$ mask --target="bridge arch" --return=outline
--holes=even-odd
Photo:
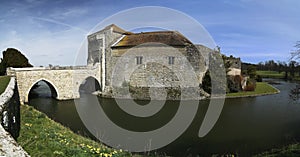
[[[100,81],[96,78],[93,76],[89,76],[85,78],[81,83],[78,90],[79,90],[79,93],[92,93],[96,91],[100,91],[100,92],[102,91],[102,87]]]
[[[33,89],[35,85],[36,85],[40,82],[42,82],[46,83],[49,88],[50,88],[51,94],[52,97],[57,99],[58,97],[59,99],[59,93],[58,89],[55,84],[51,81],[47,79],[43,78],[40,78],[30,85],[26,93],[25,100],[25,102],[28,102],[30,93]]]

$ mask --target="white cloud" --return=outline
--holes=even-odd
[[[24,48],[25,48],[29,55],[32,56],[32,61],[34,65],[46,65],[50,64],[57,65],[71,65],[75,62],[76,54],[79,48],[82,41],[86,39],[85,36],[76,30],[73,29],[68,31],[62,32],[59,34],[49,34],[45,33],[44,35],[41,35],[37,38],[27,43]],[[49,56],[47,57],[43,57],[39,58],[34,56],[42,56],[40,55]]]
[[[249,58],[254,57],[254,58],[257,57],[285,57],[287,56],[279,52],[244,52],[246,53],[241,52],[240,54],[239,52],[239,57],[247,57],[247,58],[251,57]]]
[[[26,30],[31,29],[27,32],[20,34],[15,30],[11,30],[5,33],[8,34],[1,37],[0,50],[4,50],[7,48],[11,47],[15,48],[19,50],[27,56],[32,64],[37,66],[42,65],[46,65],[50,64],[57,65],[73,65],[76,57],[76,54],[82,42],[82,41],[86,39],[86,33],[82,29],[75,27],[68,26],[66,23],[64,26],[68,28],[63,31],[56,32],[46,29],[38,29],[32,26],[37,26],[41,23],[35,20],[36,21],[31,21],[32,27],[26,28]],[[57,25],[62,24],[56,23]]]
[[[87,13],[88,11],[88,9],[83,7],[75,7],[71,8],[66,8],[68,9],[59,8],[55,9],[49,16],[50,18],[63,20],[65,19],[81,16]]]
[[[26,54],[34,65],[45,65],[49,64],[71,65],[75,59],[77,50],[80,46],[81,42],[86,39],[87,30],[110,14],[115,10],[127,7],[121,2],[120,6],[116,6],[111,2],[107,4],[98,3],[97,1],[85,3],[85,5],[75,2],[71,4],[59,2],[51,2],[51,5],[47,6],[50,2],[39,0],[25,0],[27,1],[8,3],[0,6],[0,9],[5,11],[0,18],[0,49],[4,50],[8,47],[16,47]],[[300,32],[298,28],[300,24],[299,11],[300,1],[296,0],[283,1],[259,0],[240,0],[236,2],[225,0],[224,3],[196,2],[197,1],[182,6],[190,6],[188,9],[178,5],[177,9],[190,10],[191,15],[204,25],[210,32],[221,47],[224,51],[248,58],[254,58],[253,54],[261,57],[284,56],[284,53],[289,52],[295,41],[299,40]],[[118,24],[125,29],[135,29],[131,26],[159,26],[167,29],[178,30],[194,42],[198,43],[203,41],[203,32],[197,32],[195,27],[191,27],[191,23],[188,23],[177,16],[169,16],[161,12],[150,11],[151,18],[145,18],[144,13],[136,13],[140,18],[134,19],[130,16],[124,16],[120,18]],[[98,30],[113,22],[108,20],[104,23],[95,29]],[[180,2],[178,2],[167,5],[171,7]],[[204,7],[209,5],[213,6],[213,8]],[[83,56],[82,63],[86,60]],[[199,5],[208,3],[208,5]],[[164,17],[163,19],[155,17]]]
[[[72,25],[70,25],[66,23],[61,22],[57,20],[50,19],[41,17],[30,17],[35,20],[39,20],[48,22],[53,23],[59,25],[65,26],[71,28],[76,29],[84,33],[85,33],[89,32],[79,27]]]

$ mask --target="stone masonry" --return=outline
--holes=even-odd
[[[20,103],[24,103],[28,102],[29,93],[32,88],[37,82],[41,81],[45,81],[56,94],[56,99],[60,100],[64,100],[78,98],[80,97],[79,93],[79,89],[80,85],[84,82],[87,77],[92,77],[99,81],[101,70],[99,64],[95,64],[94,66],[80,67],[60,68],[9,68],[7,73],[12,76],[16,76],[20,98]]]
[[[20,146],[18,144],[12,136],[11,134],[6,131],[2,125],[0,125],[0,156],[15,157],[15,156],[20,157],[27,157],[29,156],[27,152],[23,150],[24,149]],[[5,91],[0,96],[0,112],[2,115],[6,115],[10,113],[4,114],[2,113],[4,112],[8,112],[3,110],[8,106],[4,106],[8,104],[12,105],[11,101],[15,102],[17,100],[12,100],[16,97],[14,96],[18,96],[16,90],[15,91],[16,85],[15,87],[16,82],[14,77],[12,77]],[[4,118],[6,122],[4,122],[4,126],[10,125],[9,124],[9,119],[8,117]],[[18,103],[14,105],[21,105]]]
[[[177,88],[182,84],[197,88],[201,86],[203,77],[208,68],[208,54],[211,53],[219,53],[218,52],[201,45],[195,45],[177,31],[168,31],[148,32],[134,33],[126,31],[113,24],[103,29],[88,36],[88,65],[100,63],[101,67],[101,72],[100,77],[103,93],[110,93],[114,87],[120,88],[125,84],[137,88],[143,88],[148,87],[159,88],[163,87],[170,88]],[[197,78],[193,80],[191,78],[192,74],[186,72],[186,69],[191,69]],[[123,70],[115,72],[118,66]],[[180,80],[178,77],[185,78]]]

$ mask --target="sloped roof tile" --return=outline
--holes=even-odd
[[[113,48],[124,47],[131,47],[136,46],[142,44],[154,42],[157,43],[165,44],[171,46],[185,46],[188,44],[192,44],[192,42],[190,41],[177,31],[159,31],[155,32],[146,32],[129,34],[125,34],[125,36],[120,40],[112,46]]]

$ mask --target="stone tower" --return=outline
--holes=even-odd
[[[106,90],[104,89],[109,83],[110,73],[106,72],[110,69],[107,68],[110,68],[111,50],[109,47],[126,32],[126,31],[113,24],[112,24],[99,31],[94,33],[88,36],[88,57],[87,61],[88,65],[93,65],[96,63],[100,63],[101,67],[101,79],[100,77],[101,83],[102,91]]]

